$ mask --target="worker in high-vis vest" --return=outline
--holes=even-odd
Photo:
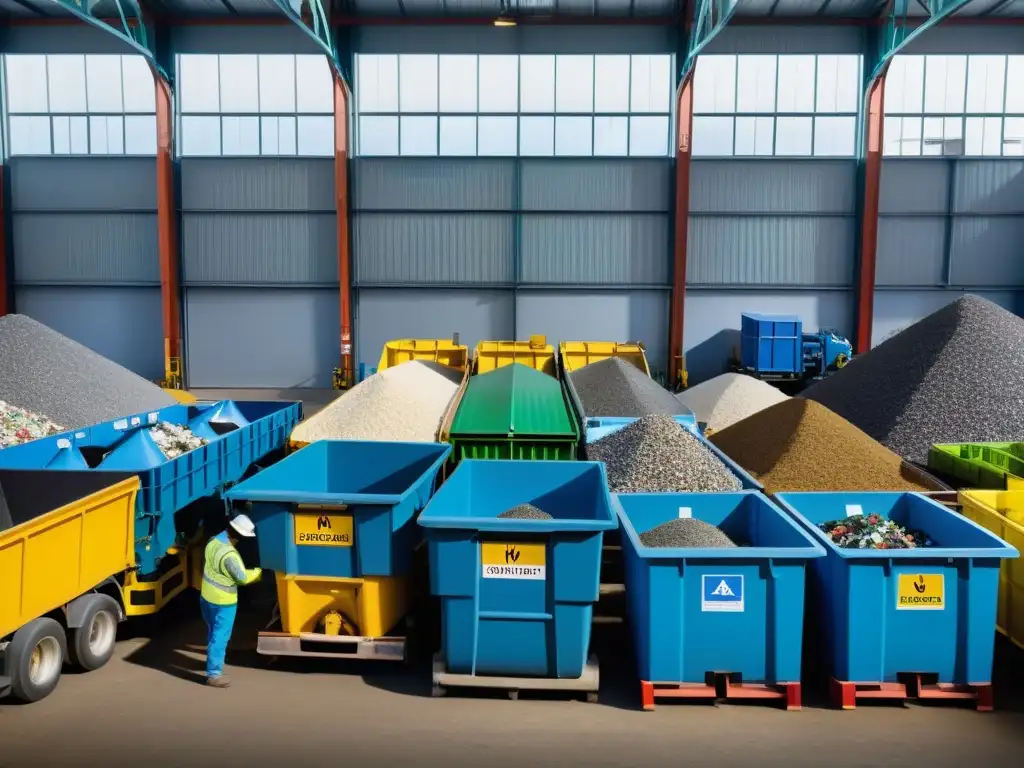
[[[205,559],[200,601],[202,615],[208,629],[207,658],[206,666],[207,684],[218,689],[230,686],[230,680],[223,672],[227,648],[232,632],[237,610],[238,587],[254,583],[261,577],[261,568],[246,569],[240,555],[235,547],[241,538],[255,537],[255,526],[248,516],[241,514],[232,519],[227,530],[210,539],[205,549]]]

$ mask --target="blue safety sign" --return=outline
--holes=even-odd
[[[740,575],[702,575],[702,612],[744,612],[744,577]]]

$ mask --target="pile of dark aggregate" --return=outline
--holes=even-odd
[[[639,535],[640,542],[646,547],[667,548],[734,548],[739,545],[717,527],[693,518],[675,518]]]
[[[568,375],[579,397],[585,417],[639,417],[653,414],[684,415],[690,412],[676,397],[635,366],[619,358],[608,358],[588,365]]]
[[[517,519],[548,520],[553,519],[553,516],[546,512],[531,504],[520,504],[501,513],[497,516],[500,519]]]
[[[44,416],[68,430],[79,428],[173,405],[178,402],[158,386],[27,316],[15,314],[0,317],[0,399],[19,408]]]
[[[668,415],[650,415],[641,418],[587,446],[588,460],[604,462],[610,490],[614,492],[706,492],[742,490],[742,484],[723,462],[696,437]]]
[[[906,459],[924,465],[931,444],[1021,440],[1024,430],[1024,320],[984,299],[969,295],[956,300],[900,332],[838,372],[805,391],[804,396],[821,403]]]

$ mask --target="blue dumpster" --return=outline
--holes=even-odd
[[[404,575],[410,567],[412,553],[420,537],[414,519],[433,494],[440,469],[452,449],[446,444],[411,442],[328,440],[315,442],[231,489],[224,497],[232,502],[251,502],[251,516],[257,527],[257,541],[261,566],[281,573],[322,577],[349,578]]]
[[[937,675],[940,683],[979,685],[991,682],[1000,566],[1001,559],[1018,557],[1015,549],[978,525],[921,494],[872,492],[803,493],[778,493],[776,499],[826,548],[827,555],[812,566],[812,588],[833,679],[841,682],[894,683],[904,673]],[[931,537],[936,546],[910,549],[849,549],[836,546],[818,525],[858,514],[876,514]]]
[[[628,612],[640,678],[644,681],[667,683],[703,683],[709,672],[740,673],[744,682],[776,684],[800,681],[806,562],[824,556],[825,551],[769,499],[754,490],[731,493],[656,493],[616,494],[614,498],[623,531],[622,540]],[[740,546],[736,548],[659,548],[643,546],[639,535],[678,517],[691,517],[718,527]]]
[[[617,528],[603,463],[590,462],[527,460],[463,460],[419,517],[429,546],[431,592],[440,598],[442,609],[442,650],[448,673],[461,674],[579,679],[588,656],[593,605],[598,601],[603,532]],[[550,520],[499,518],[500,513],[527,502],[552,515]]]

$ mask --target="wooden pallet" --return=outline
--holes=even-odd
[[[657,699],[684,699],[709,701],[717,704],[724,701],[737,700],[759,700],[783,703],[787,711],[800,711],[802,704],[800,682],[782,683],[771,685],[734,682],[732,673],[708,673],[705,683],[672,683],[641,681],[641,696],[642,708],[646,711],[654,711]]]
[[[909,700],[925,701],[946,700],[962,700],[974,701],[978,712],[992,712],[994,707],[992,683],[968,685],[958,685],[934,682],[926,683],[921,681],[927,675],[915,674],[899,675],[899,682],[874,683],[831,680],[830,687],[830,700],[834,707],[846,710],[854,710],[858,700],[884,700],[904,703]]]
[[[441,654],[435,654],[433,662],[433,679],[432,696],[437,697],[445,696],[449,689],[467,689],[504,690],[511,700],[518,700],[520,691],[537,691],[558,692],[573,695],[582,694],[588,703],[597,703],[600,678],[598,659],[592,655],[585,666],[581,677],[573,679],[490,676],[449,673],[446,669],[446,664]]]

